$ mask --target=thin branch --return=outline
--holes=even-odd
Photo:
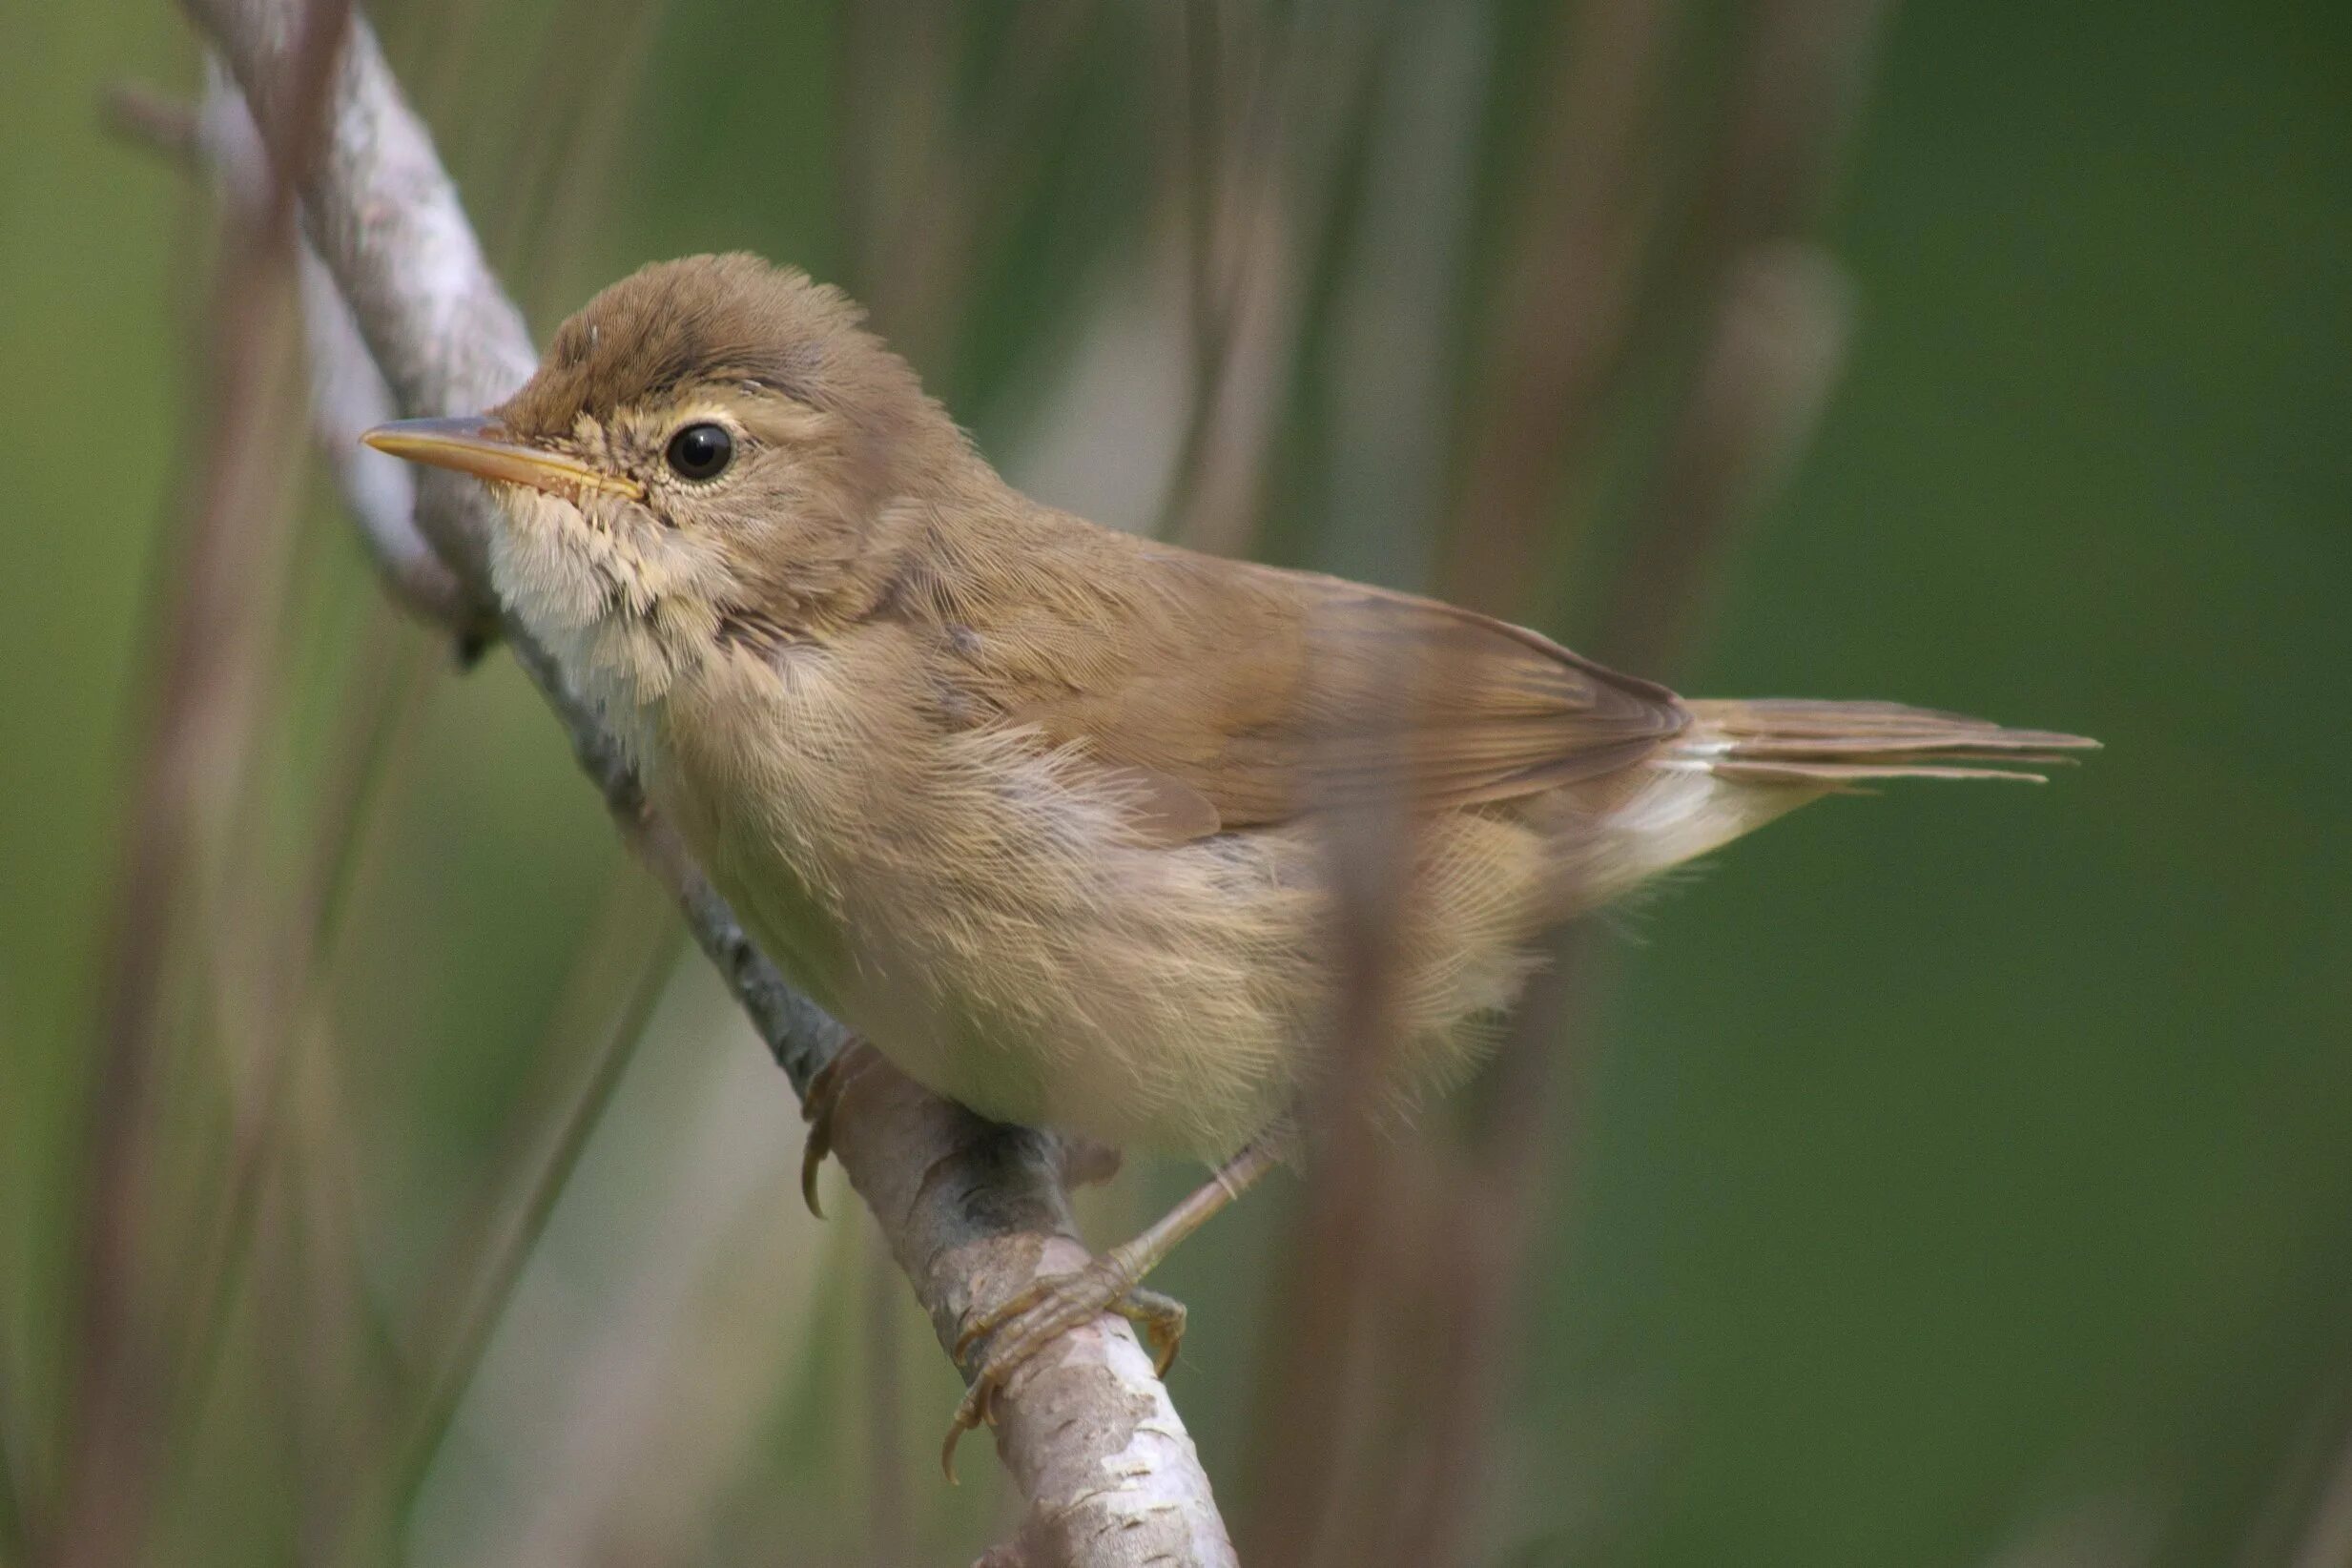
[[[397,405],[414,414],[477,410],[496,402],[527,376],[537,361],[520,316],[493,276],[425,130],[402,98],[370,30],[355,23],[331,86],[322,147],[298,166],[306,229]],[[1130,1330],[1113,1319],[1073,1333],[1018,1376],[999,1403],[998,1451],[1030,1505],[1023,1535],[1046,1560],[1083,1564],[1232,1562],[1231,1551],[1190,1439]],[[1085,1258],[1068,1212],[1060,1144],[1045,1135],[992,1125],[889,1073],[864,1074],[836,1118],[836,1150],[947,1347],[955,1344],[966,1317],[1047,1274],[1070,1270]],[[777,975],[645,801],[637,781],[588,706],[521,626],[502,615],[500,629],[561,721],[581,765],[684,913],[690,932],[726,980],[798,1092],[841,1045],[844,1031]],[[268,126],[294,58],[295,8],[286,0],[185,0]],[[418,488],[420,526],[477,606],[490,605],[484,562],[488,519],[479,487],[430,476]]]
[[[388,591],[402,608],[423,619],[468,633],[476,609],[463,583],[442,559],[418,526],[414,467],[402,461],[361,444],[360,434],[397,416],[391,390],[367,351],[350,309],[316,250],[306,242],[299,249],[299,279],[315,434]]]

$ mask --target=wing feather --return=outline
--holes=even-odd
[[[917,597],[936,613],[973,713],[1036,731],[1042,744],[1083,753],[1130,781],[1149,780],[1154,820],[1178,838],[1282,822],[1310,811],[1406,798],[1415,810],[1439,810],[1522,796],[1633,765],[1687,726],[1688,711],[1664,688],[1608,671],[1527,629],[1434,601],[1331,578],[1203,556],[1061,519],[1063,527],[1038,532],[991,585],[988,562],[962,561],[955,577],[932,579]]]

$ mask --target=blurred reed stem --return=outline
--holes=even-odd
[[[526,1265],[626,1074],[682,950],[683,933],[666,918],[659,935],[650,942],[601,1040],[577,1097],[554,1127],[544,1156],[527,1178],[496,1183],[497,1189],[520,1188],[521,1198],[503,1227],[485,1230],[474,1248],[470,1282],[454,1295],[465,1304],[447,1331],[420,1397],[411,1409],[388,1467],[391,1517],[405,1520],[438,1454]],[[634,873],[626,871],[631,896],[636,892]]]
[[[394,757],[411,751],[419,713],[421,639],[380,608],[363,633],[354,697],[338,710],[337,732],[327,744],[328,766],[309,845],[279,919],[240,927],[243,941],[254,942],[257,930],[295,980],[290,999],[270,1021],[251,1062],[243,1067],[228,1134],[225,1172],[208,1186],[212,1207],[192,1227],[191,1241],[201,1251],[187,1267],[194,1305],[178,1364],[181,1382],[193,1391],[191,1418],[200,1418],[204,1389],[218,1375],[222,1347],[262,1200],[287,1129],[291,1101],[316,1039],[329,1029],[337,946],[377,809],[395,782]],[[248,846],[247,863],[262,863],[259,844]]]
[[[34,1556],[29,1531],[27,1500],[31,1494],[24,1462],[18,1451],[21,1440],[12,1432],[13,1417],[0,1420],[0,1563],[30,1564]],[[18,1413],[26,1408],[14,1394],[5,1366],[0,1364],[0,1412]]]
[[[1519,621],[1541,616],[1537,565],[1579,542],[1594,488],[1576,474],[1628,414],[1621,366],[1653,318],[1696,313],[1709,330],[1628,518],[1629,551],[1599,601],[1610,607],[1595,652],[1642,673],[1671,673],[1697,632],[1697,608],[1734,534],[1808,436],[1843,345],[1843,301],[1833,263],[1789,243],[1811,225],[1843,138],[1856,93],[1878,7],[1764,7],[1736,38],[1733,96],[1714,135],[1711,210],[1680,267],[1655,268],[1673,198],[1664,139],[1693,35],[1675,7],[1644,0],[1594,0],[1560,27],[1529,152],[1502,211],[1511,236],[1459,444],[1440,592]],[[1360,1116],[1329,1123],[1307,1177],[1273,1383],[1261,1402],[1262,1485],[1248,1555],[1262,1561],[1420,1563],[1474,1560],[1517,1299],[1549,1174],[1559,1160],[1574,1068],[1594,1052],[1590,1019],[1604,975],[1573,931],[1520,1007],[1480,1100],[1494,1110],[1470,1148],[1428,1135],[1388,1140]],[[1379,1021],[1350,1016],[1340,1049],[1380,1037]]]
[[[147,1249],[161,1156],[155,1092],[166,1066],[170,964],[184,946],[183,921],[201,905],[196,885],[207,833],[234,808],[221,794],[254,718],[255,634],[275,619],[250,600],[270,576],[261,567],[290,514],[284,449],[297,328],[294,299],[294,200],[290,178],[279,178],[229,227],[213,306],[206,422],[186,480],[186,518],[154,596],[151,710],[135,751],[134,802],[100,973],[101,1014],[79,1223],[78,1348],[69,1387],[70,1436],[56,1528],[45,1533],[61,1563],[96,1567],[140,1556],[167,1456],[158,1443],[173,1391],[169,1352],[155,1312],[176,1283],[159,1278]],[[316,0],[301,11],[279,145],[314,148],[331,66],[348,19],[348,5]]]

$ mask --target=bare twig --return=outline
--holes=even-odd
[[[536,360],[520,317],[492,274],[424,129],[402,99],[370,31],[355,25],[333,77],[320,155],[298,163],[306,229],[396,403],[407,413],[467,411],[493,404],[527,376]],[[1144,1351],[1124,1323],[1106,1322],[1072,1334],[1016,1379],[1000,1404],[999,1452],[1030,1505],[1025,1533],[1046,1560],[1079,1563],[1230,1562],[1231,1553],[1195,1452]],[[954,1343],[967,1315],[1083,1258],[1068,1213],[1059,1145],[1042,1135],[991,1125],[890,1074],[864,1075],[836,1118],[836,1149],[947,1346]],[[645,855],[798,1091],[842,1043],[842,1029],[780,979],[644,800],[636,780],[585,702],[520,626],[505,618],[501,629],[555,712],[627,837]],[[267,126],[287,91],[297,11],[287,0],[186,0]],[[419,523],[475,607],[490,606],[484,563],[487,519],[479,488],[429,476],[419,487]]]
[[[299,275],[315,434],[336,475],[338,485],[389,591],[403,608],[424,619],[464,631],[476,610],[463,585],[418,527],[413,465],[361,444],[358,438],[365,430],[397,416],[391,392],[366,349],[348,305],[315,250],[305,242],[299,252]]]

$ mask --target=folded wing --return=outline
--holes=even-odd
[[[1437,810],[1513,798],[1628,767],[1683,730],[1690,716],[1670,691],[1602,669],[1533,632],[1440,603],[1341,581],[1122,541],[1091,564],[1032,558],[1020,564],[1025,593],[959,594],[959,646],[981,711],[1122,774],[1169,837],[1284,822],[1306,812],[1377,802]]]

